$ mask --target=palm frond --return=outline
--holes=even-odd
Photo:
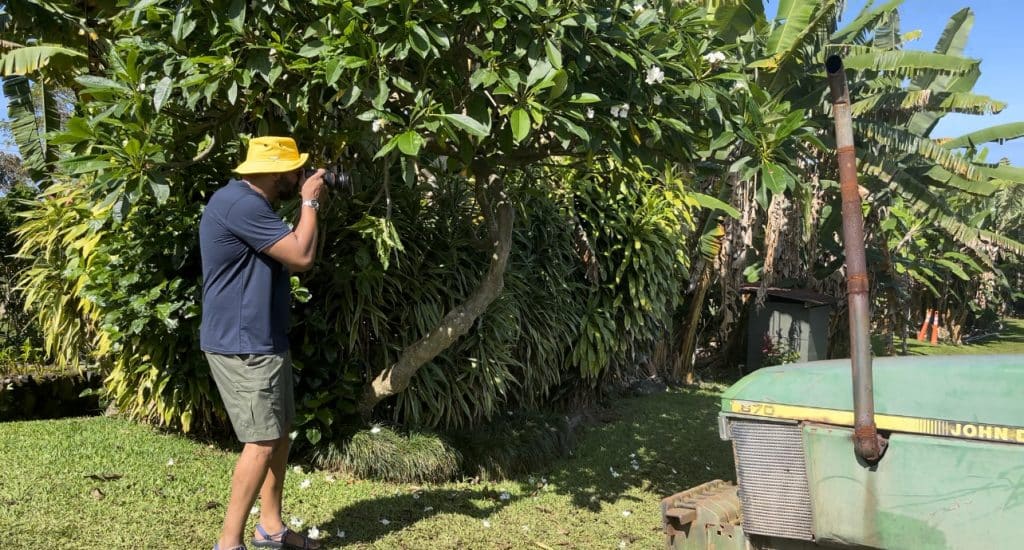
[[[0,75],[7,76],[32,74],[55,61],[59,61],[63,58],[86,58],[87,56],[81,52],[61,45],[53,44],[42,44],[31,46],[25,46],[13,49],[0,56]]]
[[[994,126],[969,133],[954,139],[943,142],[942,146],[948,149],[965,148],[973,148],[981,144],[993,142],[1001,144],[1007,141],[1024,137],[1024,122],[1015,122]]]
[[[852,114],[856,117],[875,112],[883,116],[890,116],[893,111],[929,111],[942,113],[987,114],[996,114],[1004,110],[1007,104],[987,96],[970,93],[961,93],[945,92],[935,93],[930,89],[895,92],[884,92],[867,96],[852,105]]]

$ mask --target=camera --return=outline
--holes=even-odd
[[[350,175],[346,171],[335,168],[325,168],[323,178],[325,185],[330,189],[336,189],[345,191],[351,194],[351,186]],[[303,180],[307,179],[315,174],[318,168],[306,169],[303,173]]]

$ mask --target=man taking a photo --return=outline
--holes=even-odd
[[[236,435],[244,445],[234,471],[225,521],[215,550],[242,549],[246,520],[258,493],[261,501],[260,517],[252,543],[256,548],[319,548],[318,543],[285,527],[281,518],[282,494],[290,445],[289,434],[295,415],[292,366],[287,335],[290,310],[290,273],[309,271],[315,260],[318,202],[324,183],[322,169],[302,182],[308,154],[300,154],[294,139],[284,137],[261,137],[250,140],[246,161],[235,169],[242,179],[233,179],[212,195],[200,222],[200,244],[204,282],[200,342]],[[276,205],[301,193],[302,205],[293,231],[275,212]]]

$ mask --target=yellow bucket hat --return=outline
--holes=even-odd
[[[246,160],[234,169],[239,174],[282,173],[298,169],[307,163],[309,155],[305,153],[300,154],[294,139],[287,137],[266,136],[250,139]]]

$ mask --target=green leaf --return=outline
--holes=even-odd
[[[991,142],[996,142],[1001,144],[1007,141],[1024,137],[1024,122],[1015,122],[995,126],[972,132],[946,142],[941,145],[947,149],[952,149],[964,147],[975,147],[978,145]]]
[[[451,123],[461,129],[476,137],[482,138],[487,137],[490,133],[490,128],[482,124],[476,120],[468,116],[454,113],[444,113],[446,114],[434,115],[440,117]]]
[[[0,56],[0,76],[25,75],[32,73],[49,64],[54,60],[62,57],[77,58],[85,58],[86,54],[57,44],[43,44],[39,45],[18,47],[7,52]]]
[[[232,0],[227,12],[228,26],[234,30],[237,34],[242,34],[244,30],[245,19],[246,15],[246,0]]]
[[[766,187],[774,194],[778,194],[784,192],[787,188],[792,187],[794,181],[791,175],[781,166],[771,162],[765,162],[761,169],[763,181]]]
[[[524,108],[517,108],[512,111],[510,119],[513,136],[515,143],[521,142],[530,132],[531,126],[529,113]]]
[[[417,156],[421,148],[424,143],[424,139],[414,130],[408,130],[398,136],[398,140],[397,145],[400,151],[405,154],[411,156]]]
[[[740,213],[737,209],[717,198],[701,193],[695,192],[691,192],[691,195],[698,204],[704,208],[721,210],[734,219],[740,219]]]
[[[581,104],[585,104],[596,103],[601,101],[600,97],[592,93],[582,93],[573,95],[570,99],[570,103]]]
[[[844,58],[843,63],[846,68],[860,70],[886,71],[899,76],[911,77],[932,70],[939,71],[949,74],[964,74],[977,68],[979,60],[944,54],[910,50],[887,50],[871,49],[870,51],[854,54]]]
[[[170,188],[168,184],[151,180],[150,181],[150,186],[155,198],[156,198],[159,205],[163,205],[169,197],[170,193]]]
[[[84,87],[83,92],[95,93],[98,92],[126,92],[130,89],[122,83],[103,77],[88,75],[76,77],[75,81]]]
[[[562,69],[562,55],[552,42],[548,38],[545,41],[545,48],[548,62],[556,69]]]
[[[155,111],[160,112],[163,105],[169,97],[173,89],[172,86],[172,79],[166,76],[157,83],[154,89],[153,103]],[[232,99],[232,105],[234,102]]]
[[[310,428],[305,430],[305,435],[310,444],[315,445],[321,441],[322,435],[320,430],[316,428]]]

